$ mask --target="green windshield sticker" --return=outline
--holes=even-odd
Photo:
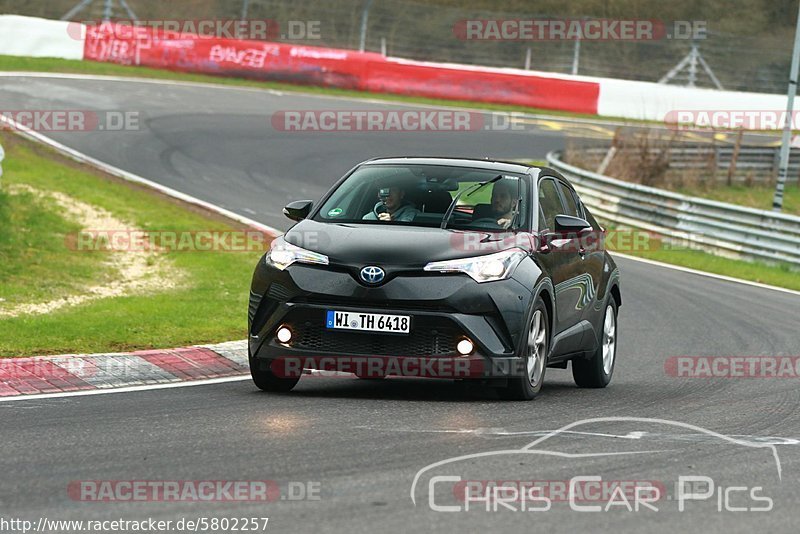
[[[336,217],[340,216],[343,212],[343,210],[342,209],[337,207],[332,209],[328,211],[328,216],[331,217]]]

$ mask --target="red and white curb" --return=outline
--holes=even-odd
[[[0,398],[67,393],[180,383],[242,376],[248,373],[247,341],[234,341],[224,343],[172,349],[138,351],[129,353],[88,354],[74,354],[44,357],[0,359]]]

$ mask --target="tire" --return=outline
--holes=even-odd
[[[572,371],[574,380],[579,387],[586,388],[604,388],[610,383],[613,373],[616,361],[618,331],[617,324],[617,306],[614,298],[610,296],[605,308],[603,319],[600,342],[594,354],[589,359],[579,358],[572,360]]]
[[[527,324],[526,335],[521,348],[521,358],[524,358],[525,365],[521,375],[509,377],[507,386],[499,391],[500,395],[507,400],[533,400],[541,390],[547,366],[547,357],[549,353],[550,337],[550,328],[547,310],[540,295],[535,301],[533,309]]]
[[[294,377],[277,377],[269,367],[262,369],[260,363],[253,357],[249,355],[249,365],[252,379],[254,383],[260,390],[270,392],[287,392],[293,389],[299,380],[300,376]]]

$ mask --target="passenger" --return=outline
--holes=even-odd
[[[362,219],[365,220],[379,220],[387,222],[391,221],[404,222],[411,222],[419,212],[413,204],[404,200],[405,195],[405,191],[398,187],[389,187],[387,193],[386,189],[382,189],[379,193],[379,199],[382,201],[385,211],[378,213],[377,219],[374,212],[367,213]],[[379,205],[377,209],[381,209]]]
[[[509,228],[513,221],[516,204],[515,183],[509,180],[502,180],[494,185],[492,192],[491,201],[492,213],[491,217],[495,218],[498,225],[505,229]]]

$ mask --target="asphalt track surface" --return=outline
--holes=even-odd
[[[491,392],[474,391],[446,381],[391,378],[381,382],[329,377],[305,377],[290,395],[261,394],[247,381],[176,389],[0,403],[3,452],[0,458],[0,516],[34,519],[171,519],[207,517],[270,517],[270,532],[622,531],[795,532],[800,494],[800,393],[796,378],[724,379],[674,378],[664,370],[670,356],[800,356],[799,297],[620,259],[623,288],[617,368],[612,385],[604,390],[577,390],[568,370],[549,369],[541,397],[531,403],[499,401]],[[567,142],[563,132],[546,131],[403,134],[286,133],[273,130],[268,117],[276,111],[295,109],[395,109],[388,105],[238,89],[31,78],[0,78],[2,109],[84,109],[139,110],[144,117],[140,132],[52,133],[54,139],[111,164],[279,228],[289,226],[277,213],[288,199],[315,198],[357,161],[380,155],[412,154],[538,158]],[[519,501],[487,512],[482,502],[461,513],[430,510],[429,483],[435,474],[474,480],[568,481],[575,476],[600,476],[607,481],[655,481],[665,491],[657,512],[643,506],[636,512],[617,505],[607,512],[577,512],[553,492],[550,510],[521,512]],[[270,503],[76,502],[66,489],[75,480],[274,480],[287,498],[289,482],[314,482],[320,499],[279,499]],[[716,484],[708,500],[687,502],[682,513],[674,486],[681,476],[709,476]],[[643,418],[635,421],[601,421],[583,424],[536,446],[550,454],[513,454],[545,433],[586,418]],[[435,484],[434,503],[464,506],[453,497],[453,482]],[[414,476],[430,464],[458,456],[503,450],[508,452],[463,459],[422,472],[411,500]],[[763,507],[753,495],[772,498],[772,511],[729,512],[726,507]],[[760,444],[779,443],[772,448],[748,446],[705,433],[704,429]],[[703,428],[689,428],[644,418],[670,420]],[[607,505],[608,497],[577,503]],[[724,489],[759,487],[753,494]]]

